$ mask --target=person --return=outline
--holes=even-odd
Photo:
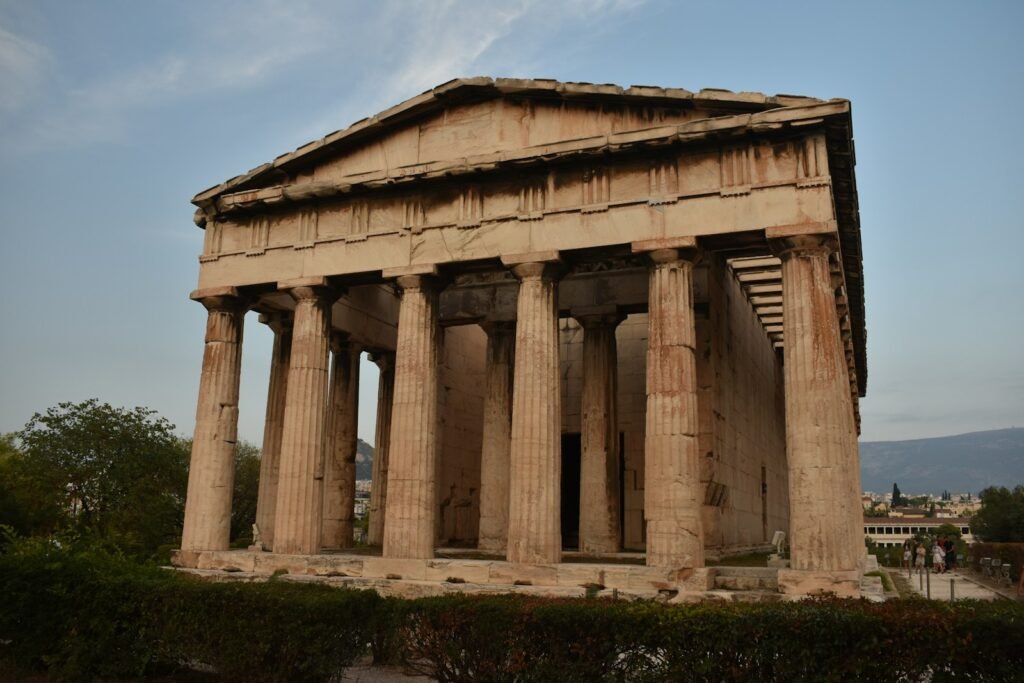
[[[945,572],[944,562],[945,558],[945,550],[943,549],[941,539],[933,544],[933,571],[940,574]]]
[[[903,545],[903,566],[910,574],[912,559],[912,540],[906,540]]]
[[[957,553],[955,540],[952,538],[947,538],[945,548],[945,563],[947,571],[952,571],[956,569]]]
[[[925,562],[926,550],[923,542],[918,542],[916,549],[916,556],[915,567],[919,572],[923,572],[925,568]]]

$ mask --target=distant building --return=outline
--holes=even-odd
[[[893,507],[889,513],[889,517],[898,518],[924,518],[928,514],[926,510],[920,508],[900,507]]]
[[[949,524],[956,527],[960,530],[963,540],[968,543],[973,543],[974,539],[969,526],[969,520],[965,518],[905,518],[901,520],[893,518],[878,518],[864,517],[864,534],[881,547],[897,547],[918,534],[929,534],[933,535],[938,527]]]

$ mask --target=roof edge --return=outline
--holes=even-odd
[[[535,79],[468,77],[450,80],[371,116],[357,121],[347,128],[335,131],[241,174],[199,192],[192,199],[193,205],[202,206],[219,196],[284,166],[294,164],[324,150],[338,148],[376,131],[382,131],[413,118],[455,103],[509,96],[540,97],[573,101],[619,99],[653,104],[715,108],[743,107],[752,111],[824,103],[823,99],[781,94],[771,96],[755,92],[735,92],[723,89],[705,88],[695,93],[684,89],[637,85],[624,88],[617,85]]]

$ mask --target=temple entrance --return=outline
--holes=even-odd
[[[579,546],[580,498],[581,456],[581,433],[567,433],[562,435],[561,444],[562,461],[561,484],[561,532],[563,549],[576,550]]]

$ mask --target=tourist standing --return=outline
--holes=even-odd
[[[946,538],[945,555],[945,565],[947,570],[951,571],[956,569],[957,553],[955,540],[952,538]]]
[[[918,542],[916,549],[916,556],[915,567],[919,572],[923,572],[925,568],[926,549],[923,542]]]
[[[944,561],[945,559],[945,550],[943,549],[941,540],[933,543],[933,570],[939,574],[944,573],[945,569]]]
[[[903,545],[903,566],[907,571],[909,576],[912,566],[912,553],[913,541],[908,539]]]

